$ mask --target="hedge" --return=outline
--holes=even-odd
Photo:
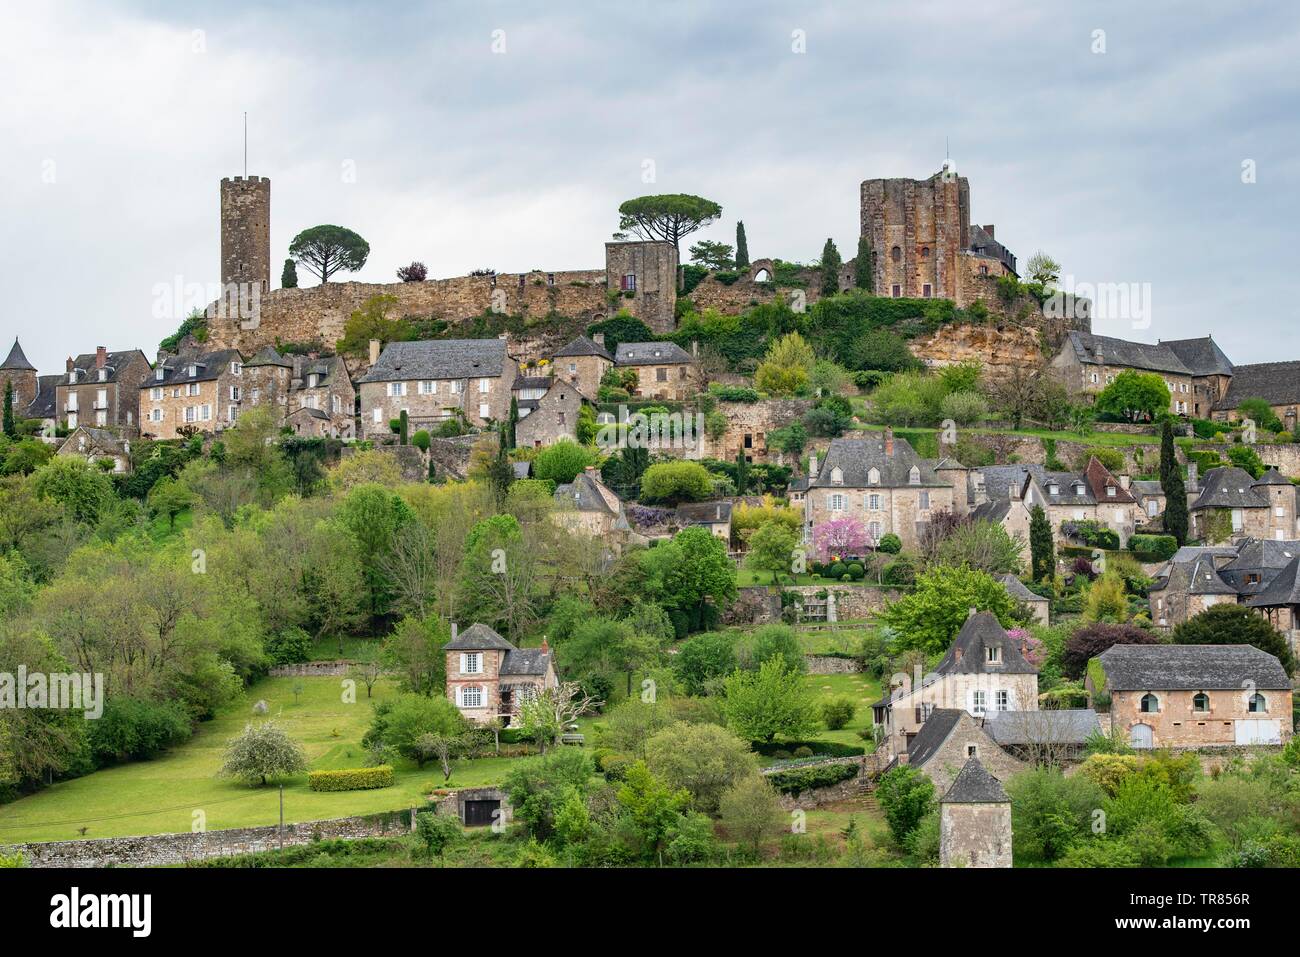
[[[859,775],[860,768],[857,763],[841,763],[816,765],[779,771],[768,776],[768,780],[776,790],[782,793],[796,795],[806,790],[831,786]]]
[[[375,767],[348,769],[314,771],[309,773],[309,785],[311,790],[321,792],[348,791],[389,787],[394,784],[394,772],[392,766],[381,765]]]
[[[753,750],[762,755],[769,756],[782,751],[792,754],[801,747],[807,747],[812,754],[821,757],[857,757],[866,753],[864,746],[849,745],[831,741],[812,740],[812,741],[764,742],[752,744]]]
[[[1155,534],[1134,534],[1129,541],[1129,549],[1141,559],[1148,562],[1166,561],[1174,555],[1178,548],[1177,540],[1173,535]]]

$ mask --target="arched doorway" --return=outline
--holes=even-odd
[[[1149,749],[1153,747],[1153,730],[1151,726],[1139,723],[1133,726],[1130,731],[1130,743],[1132,747],[1142,749]]]

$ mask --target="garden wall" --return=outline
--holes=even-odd
[[[817,655],[809,654],[804,656],[808,674],[819,675],[858,673],[863,670],[861,662],[854,658],[847,658],[831,655]]]
[[[101,867],[116,866],[137,867],[160,866],[210,858],[244,854],[277,849],[281,846],[304,845],[316,840],[361,838],[403,834],[411,831],[414,809],[367,816],[286,824],[282,836],[276,826],[217,830],[203,832],[11,845],[0,848],[5,853],[21,852],[27,867]]]

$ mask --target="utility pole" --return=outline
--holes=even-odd
[[[282,783],[279,786],[279,826],[278,830],[279,846],[281,851],[283,848],[284,808],[284,787]]]

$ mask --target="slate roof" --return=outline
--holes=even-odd
[[[809,479],[805,476],[801,476],[791,480],[788,485],[788,491],[794,492],[799,491],[807,491]]]
[[[941,799],[941,803],[1009,803],[1010,799],[998,779],[988,772],[976,757],[971,757],[957,776],[949,790]]]
[[[1173,340],[1162,340],[1161,344],[1169,348],[1194,374],[1199,376],[1218,374],[1233,376],[1234,368],[1232,363],[1210,336],[1200,338]]]
[[[257,351],[251,359],[244,363],[245,367],[256,367],[274,365],[289,368],[293,368],[293,361],[279,353],[273,346],[268,345]]]
[[[509,360],[504,339],[443,340],[392,342],[384,347],[378,360],[358,382],[380,382],[414,380],[439,380],[501,377]]]
[[[688,363],[692,361],[692,356],[675,343],[664,341],[657,342],[643,342],[621,343],[617,346],[616,364],[622,366],[673,364]]]
[[[614,358],[604,347],[582,334],[554,353],[553,358],[589,356],[597,356],[613,362]]]
[[[1219,569],[1220,576],[1233,587],[1239,595],[1252,596],[1263,592],[1274,579],[1278,573],[1300,555],[1300,540],[1248,539],[1241,544],[1236,557]],[[1259,581],[1248,584],[1245,577],[1249,574],[1259,575]]]
[[[99,451],[117,455],[128,455],[127,447],[122,438],[115,433],[108,430],[86,426],[78,426],[59,447],[60,453],[65,448],[69,448],[70,444],[79,433],[83,434],[90,440],[86,451]],[[71,451],[79,452],[83,451],[76,447],[71,447]]]
[[[598,480],[584,472],[576,476],[574,482],[558,485],[554,493],[554,499],[560,504],[575,508],[580,511],[598,511],[617,515],[621,510],[621,501],[615,493]]]
[[[709,525],[730,522],[732,515],[732,503],[728,501],[685,503],[678,506],[676,512],[678,521],[687,524]]]
[[[1004,584],[1012,598],[1025,602],[1046,602],[1050,600],[1034,593],[1016,576],[1012,574],[999,575],[999,580]]]
[[[1,370],[19,371],[35,371],[35,367],[27,359],[16,336],[14,343],[5,360],[0,366]]]
[[[1300,360],[1241,365],[1235,367],[1232,379],[1223,397],[1214,406],[1214,410],[1227,410],[1236,408],[1242,401],[1251,398],[1262,398],[1271,405],[1284,405],[1300,403]]]
[[[1270,466],[1259,478],[1254,481],[1254,486],[1274,485],[1289,486],[1292,484],[1289,479],[1281,475],[1276,466]]]
[[[538,389],[549,390],[553,381],[552,377],[546,376],[520,376],[515,379],[512,387],[512,391],[521,391],[527,389]]]
[[[37,392],[35,397],[24,412],[24,417],[38,419],[51,419],[56,417],[56,386],[63,381],[64,376],[56,375],[37,376]]]
[[[293,377],[294,381],[292,386],[293,392],[311,388],[323,389],[331,386],[338,374],[347,375],[346,366],[342,358],[336,355],[318,356],[314,359],[308,356],[296,356],[292,358]],[[313,374],[319,377],[316,386],[308,386],[309,378]]]
[[[1143,497],[1158,497],[1164,495],[1163,487],[1159,481],[1155,480],[1135,480],[1131,482],[1130,489],[1135,495]]]
[[[1085,364],[1098,364],[1127,367],[1142,370],[1190,375],[1192,371],[1167,344],[1153,344],[1136,342],[1071,330],[1068,340],[1078,361]]]
[[[106,378],[101,381],[112,382],[117,381],[117,376],[137,355],[147,364],[148,360],[139,349],[128,350],[107,352],[105,362]],[[99,381],[95,352],[77,356],[73,361],[73,369],[78,373],[75,384],[87,384]],[[70,374],[65,376],[65,382],[73,383]]]
[[[288,415],[290,417],[301,414],[311,417],[328,421],[330,417],[327,413],[322,410],[303,406]]]
[[[1169,561],[1173,563],[1185,563],[1193,561],[1200,555],[1205,555],[1216,558],[1235,558],[1239,552],[1238,546],[1232,545],[1195,546],[1184,545],[1179,548]]]
[[[1178,563],[1172,561],[1166,565],[1159,580],[1150,590],[1154,591],[1171,590],[1181,594],[1198,595],[1237,595],[1237,589],[1221,577],[1211,556],[1201,555],[1188,562]]]
[[[544,675],[551,659],[551,652],[538,649],[512,649],[506,653],[500,667],[500,676]]]
[[[937,753],[966,712],[960,709],[935,708],[908,745],[908,763],[918,767],[922,765]]]
[[[224,349],[193,355],[169,356],[162,360],[152,375],[147,376],[142,385],[142,389],[195,382],[216,380],[232,361],[242,363],[242,355],[235,349]],[[162,368],[166,374],[163,379],[156,379],[157,368]],[[196,374],[190,374],[190,366],[197,366]]]
[[[1219,508],[1267,508],[1269,503],[1266,495],[1255,490],[1255,479],[1245,470],[1235,466],[1225,466],[1208,470],[1205,474],[1201,493],[1191,505],[1190,509]]]
[[[1084,744],[1092,734],[1100,731],[1100,724],[1095,710],[1086,709],[1073,709],[991,712],[986,716],[984,730],[1000,745],[1061,744]]]
[[[1246,601],[1246,605],[1253,607],[1275,607],[1285,605],[1300,605],[1300,555],[1293,559],[1271,579],[1265,588],[1256,595]]]
[[[1026,482],[1030,477],[1040,487],[1049,504],[1070,505],[1095,505],[1097,500],[1088,482],[1086,475],[1082,473],[1050,471],[1038,464],[1018,464],[1014,465],[984,467],[978,470],[983,477],[985,492],[990,503],[1009,499],[1009,488],[1016,487],[1018,499],[1023,492]],[[1048,489],[1053,482],[1058,486],[1058,495],[1048,495]],[[1076,493],[1075,484],[1082,486]]]
[[[893,455],[886,455],[884,433],[861,433],[861,437],[832,439],[816,478],[810,479],[809,488],[846,488],[850,489],[915,487],[948,487],[949,483],[942,480],[935,474],[932,462],[920,457],[905,439],[895,437]],[[874,467],[880,472],[880,481],[874,486],[868,483],[869,471]],[[911,483],[909,479],[912,466],[919,469],[919,482]],[[841,469],[843,481],[839,483],[832,482],[832,472],[837,468]]]
[[[488,626],[481,623],[475,623],[461,632],[451,641],[444,646],[444,650],[495,650],[516,651],[515,646],[502,637]]]
[[[1037,674],[1038,670],[1025,659],[1017,643],[1009,637],[994,615],[989,612],[977,612],[968,617],[945,656],[934,670],[934,675],[959,674]],[[988,661],[986,651],[989,647],[1001,648],[1001,661],[994,663]]]
[[[1000,524],[1008,515],[1012,504],[1008,499],[1000,498],[981,503],[972,510],[971,517],[974,521],[986,521]]]
[[[1144,645],[1116,644],[1096,658],[1105,671],[1107,691],[1240,690],[1247,681],[1264,690],[1291,689],[1290,681],[1277,658],[1250,645],[1184,645],[1166,644]]]

